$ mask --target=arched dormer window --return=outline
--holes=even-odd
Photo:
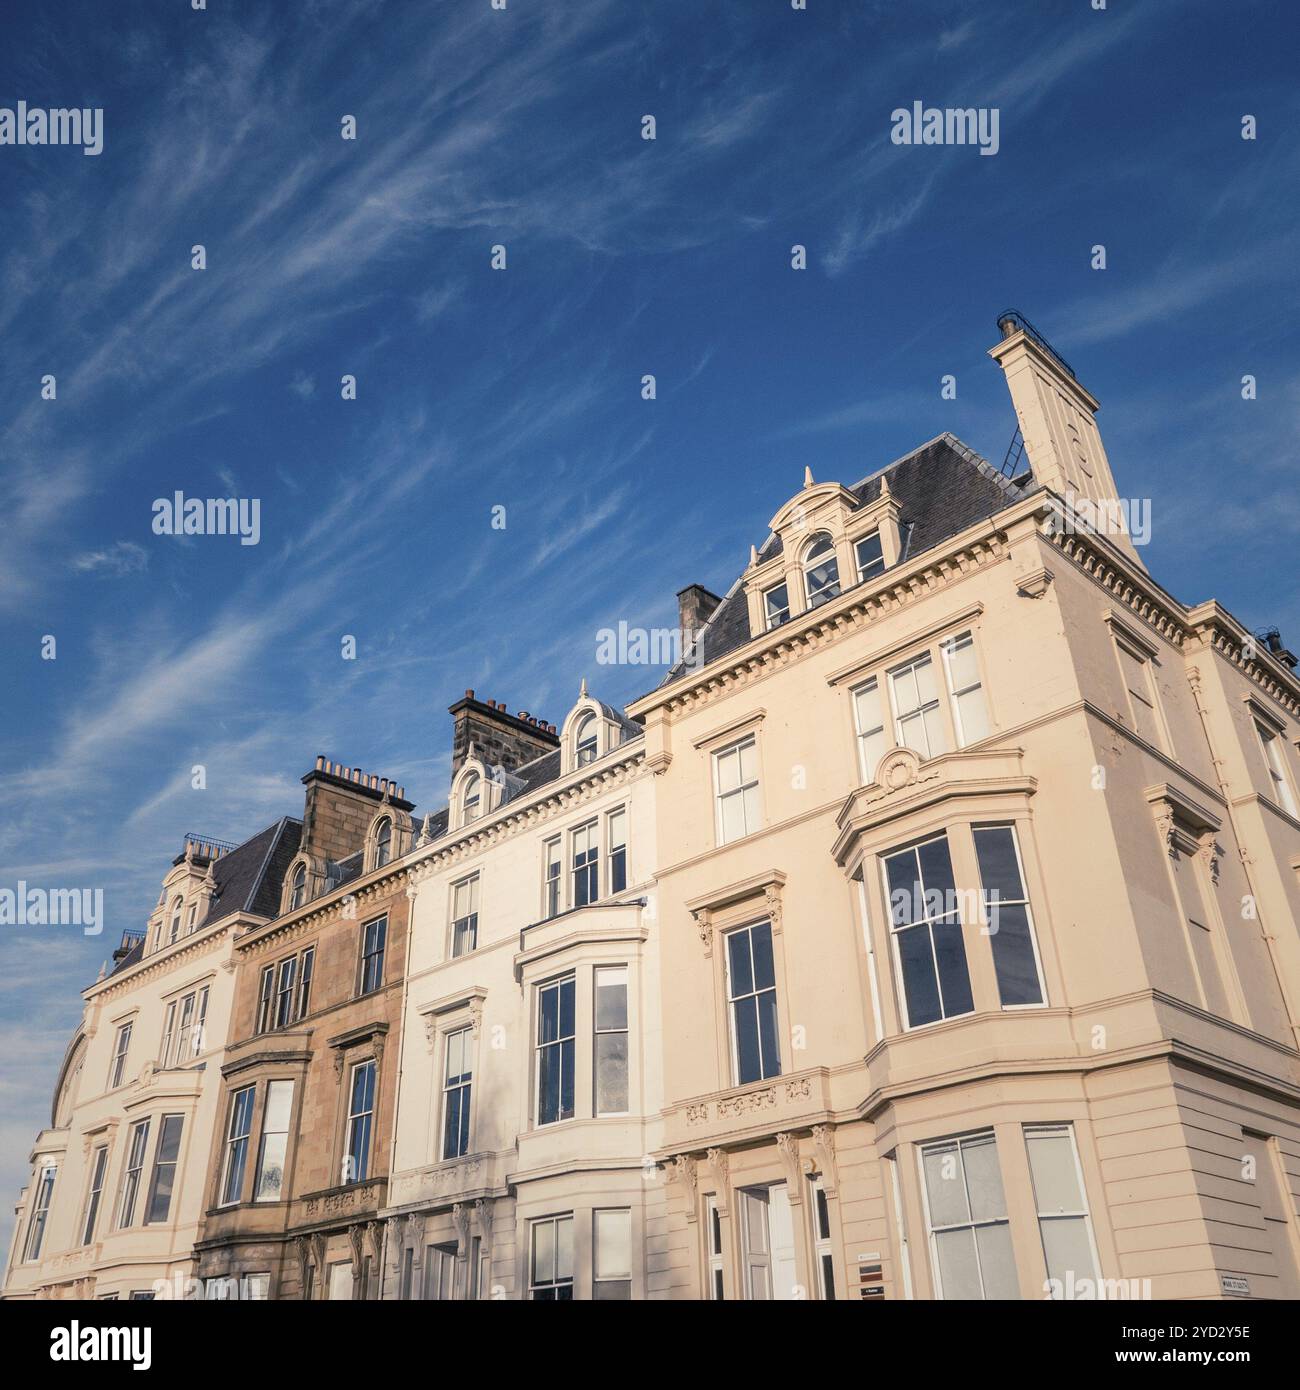
[[[388,865],[392,860],[393,826],[391,818],[385,817],[378,822],[375,831],[375,847],[374,868],[382,868]]]
[[[461,807],[461,825],[467,825],[478,818],[482,813],[482,778],[478,772],[472,770],[467,776],[463,785]]]
[[[306,887],[307,869],[305,864],[299,864],[292,874],[289,907],[290,912],[305,905],[307,889]]]
[[[599,722],[594,712],[587,712],[580,719],[576,727],[574,736],[575,758],[575,767],[581,767],[595,761],[599,754]]]
[[[803,550],[802,561],[808,609],[814,608],[840,595],[840,580],[835,546],[829,534],[821,532],[811,538]]]
[[[183,907],[183,897],[177,896],[174,900],[172,907],[168,931],[168,944],[173,943],[179,939]]]

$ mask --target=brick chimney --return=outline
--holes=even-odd
[[[678,592],[677,596],[679,608],[679,626],[684,634],[693,634],[703,627],[721,602],[721,598],[699,584],[691,584]]]
[[[329,860],[338,861],[363,848],[366,832],[385,799],[394,810],[411,811],[414,804],[404,799],[404,789],[388,778],[336,763],[322,756],[317,756],[315,768],[301,779],[306,788],[301,849],[305,852],[320,855]]]
[[[452,777],[466,761],[472,741],[478,756],[490,767],[499,765],[509,772],[560,746],[556,727],[524,711],[510,715],[504,702],[477,699],[473,690],[468,689],[464,697],[448,708],[453,720]]]

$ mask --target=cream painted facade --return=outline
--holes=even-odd
[[[694,659],[620,713],[583,692],[560,731],[468,693],[457,706],[449,807],[405,826],[393,850],[411,904],[398,1027],[386,1032],[385,1078],[396,1061],[387,1182],[376,1216],[341,1232],[317,1297],[452,1298],[1300,1298],[1300,682],[1286,652],[1254,637],[1212,600],[1188,607],[1160,588],[1127,535],[1090,530],[1068,500],[1119,502],[1090,395],[1048,345],[1012,317],[991,354],[1005,373],[1031,472],[1009,479],[944,435],[852,487],[806,478],[723,600],[693,585],[681,603],[705,622]],[[150,953],[92,987],[20,1210],[5,1296],[127,1294],[188,1271],[224,1143],[213,1129],[223,1073],[257,1050],[279,1067],[280,1026],[240,1024],[225,1054],[236,931],[293,917],[296,830],[272,877],[278,908],[226,917],[170,944],[174,898],[211,892],[212,871],[178,863],[150,927]],[[208,1052],[189,1065],[155,1068],[168,1005],[206,985]],[[185,1118],[168,1220],[142,1227],[162,1115]],[[135,1219],[116,1231],[132,1125],[148,1117]],[[322,849],[319,912],[346,902],[351,881]],[[108,1150],[98,1226],[83,1242],[92,1155]],[[25,1260],[48,1166],[58,1168],[37,1257]],[[119,1027],[132,1023],[122,1084],[105,1088]],[[300,1192],[343,1221],[356,1190]],[[378,1291],[356,1280],[372,1249],[383,1274]]]
[[[518,1299],[544,1284],[543,1297],[647,1297],[656,1276],[648,1252],[663,1244],[665,1190],[653,1153],[661,1146],[659,933],[656,921],[654,780],[644,766],[643,741],[618,716],[584,693],[564,724],[557,765],[535,791],[506,790],[487,767],[471,756],[453,781],[448,833],[410,861],[413,902],[393,1164],[386,1221],[385,1297]],[[470,820],[464,797],[476,776],[489,798]],[[455,1080],[470,1073],[468,1100]]]
[[[163,880],[163,891],[141,941],[124,939],[123,950],[135,946],[114,970],[85,991],[83,1021],[68,1050],[56,1088],[51,1127],[38,1134],[31,1156],[33,1179],[20,1196],[4,1291],[5,1298],[87,1298],[184,1297],[194,1270],[193,1248],[205,1207],[207,1167],[221,1084],[220,1068],[233,995],[232,943],[238,930],[263,920],[238,911],[206,921],[216,885],[212,872],[218,851],[191,842]],[[45,1201],[44,1173],[55,1172]]]
[[[898,509],[887,486],[866,506],[839,485],[808,483],[772,520],[781,548],[765,545],[740,582],[749,597],[750,639],[634,703],[655,783],[664,1019],[664,1161],[675,1178],[664,1250],[648,1292],[657,1297],[823,1297],[1017,1296],[1088,1296],[1105,1279],[1114,1298],[1300,1297],[1296,1202],[1300,1187],[1300,818],[1300,681],[1214,602],[1187,609],[1150,579],[1127,539],[1079,534],[1062,519],[1061,495],[1115,496],[1090,397],[1051,353],[1012,323],[993,354],[1005,368],[1038,490],[1007,496],[995,513],[913,556],[898,556]],[[740,1084],[735,997],[757,987],[732,956],[732,934],[754,928],[770,940],[775,1055]],[[863,529],[879,530],[886,568],[808,610],[803,557],[808,536],[827,535],[847,576]],[[763,632],[763,596],[784,580],[790,620]],[[740,817],[720,805],[740,745],[746,805]],[[916,845],[927,845],[921,892],[894,897]],[[990,935],[983,893],[1000,883],[999,929]]]

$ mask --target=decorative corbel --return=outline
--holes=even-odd
[[[364,1223],[366,1239],[372,1257],[377,1270],[382,1268],[382,1262],[384,1223],[379,1220],[371,1220]]]
[[[680,1185],[685,1195],[687,1204],[686,1213],[688,1222],[695,1222],[698,1214],[698,1173],[696,1159],[688,1154],[677,1154],[668,1162],[668,1180]]]
[[[820,1124],[812,1127],[812,1137],[815,1149],[817,1168],[822,1180],[823,1189],[828,1200],[837,1196],[838,1180],[834,1127],[827,1124]]]
[[[706,908],[693,910],[692,915],[695,921],[706,959],[711,958],[714,932],[710,910]]]
[[[773,935],[780,934],[782,930],[782,899],[779,885],[770,882],[764,889],[764,895],[771,928]]]
[[[427,1013],[424,1017],[424,1026],[427,1049],[430,1055],[434,1054],[438,1034],[437,1019],[433,1013]]]
[[[469,1000],[469,1010],[471,1022],[471,1036],[477,1041],[482,1021],[484,1001],[481,996],[476,995]]]
[[[405,1218],[406,1227],[404,1243],[418,1246],[422,1225],[422,1218],[419,1213],[411,1212]]]
[[[315,1269],[319,1292],[318,1296],[324,1298],[328,1296],[326,1265],[327,1242],[325,1235],[317,1233],[310,1237],[312,1259]]]
[[[341,1082],[344,1068],[344,1061],[343,1050],[341,1047],[333,1048],[333,1063],[336,1081]]]
[[[1205,863],[1213,885],[1218,886],[1220,877],[1221,859],[1224,852],[1223,846],[1218,843],[1214,831],[1205,831],[1200,838],[1200,853]]]
[[[790,1203],[801,1203],[803,1190],[801,1162],[799,1148],[799,1136],[792,1132],[783,1132],[776,1135],[778,1150],[787,1175],[787,1196]]]
[[[713,1180],[717,1207],[720,1215],[727,1215],[729,1208],[729,1164],[727,1152],[719,1148],[710,1148],[706,1154],[706,1162]]]
[[[458,1202],[453,1205],[452,1212],[453,1223],[458,1239],[458,1259],[467,1257],[469,1245],[470,1215],[470,1209],[468,1203]]]
[[[360,1282],[363,1264],[365,1227],[363,1223],[357,1223],[349,1226],[347,1234],[351,1251],[351,1260],[354,1282]]]
[[[479,1197],[475,1202],[474,1206],[475,1216],[484,1250],[490,1249],[492,1237],[492,1223],[493,1217],[491,1201]]]

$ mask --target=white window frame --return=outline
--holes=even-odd
[[[110,1065],[109,1091],[123,1085],[126,1062],[128,1057],[133,1028],[133,1020],[128,1020],[118,1026],[115,1037],[114,1053]]]
[[[1096,1280],[1101,1278],[1101,1265],[1089,1208],[1087,1191],[1073,1124],[1060,1124],[1034,1124],[1022,1126],[1022,1135],[1026,1150],[1026,1162],[1029,1170],[1040,1242],[1043,1252],[1044,1264],[1049,1280],[1053,1277],[1043,1236],[1044,1222],[1083,1219],[1093,1265],[1091,1273],[1083,1276]],[[1032,1137],[1061,1134],[1068,1139],[1074,1163],[1075,1180],[1084,1204],[1079,1210],[1043,1212],[1035,1180],[1029,1142]]]
[[[718,1194],[709,1193],[704,1197],[704,1221],[703,1230],[707,1287],[706,1299],[710,1301],[725,1301],[724,1250]]]
[[[58,1166],[56,1162],[46,1161],[41,1167],[33,1198],[33,1203],[25,1242],[23,1259],[25,1263],[34,1263],[39,1260],[47,1225],[54,1187],[57,1180]]]
[[[892,711],[885,691],[882,687],[880,677],[872,676],[851,689],[850,694],[852,703],[858,766],[863,785],[870,785],[881,758],[891,746],[888,728],[892,720]],[[862,698],[874,692],[879,709],[880,723],[872,728],[864,730],[861,704]],[[879,735],[881,742],[880,752],[868,767],[867,742]]]
[[[1047,985],[1037,935],[1036,923],[1028,885],[1018,829],[1014,822],[1000,821],[985,822],[981,821],[969,824],[976,872],[980,882],[980,901],[983,923],[990,945],[990,956],[994,969],[994,986],[998,990],[1000,1007],[1004,1012],[1047,1008],[1049,1004]],[[996,958],[993,954],[993,934],[988,901],[984,888],[977,838],[979,832],[1004,829],[1010,832],[1023,898],[1016,900],[999,900],[999,905],[1024,906],[1040,996],[1040,1000],[1034,1003],[1008,1004],[1002,1002],[1000,986],[997,981]]]
[[[593,1208],[592,1215],[592,1301],[598,1301],[597,1289],[602,1285],[626,1285],[627,1290],[626,1299],[631,1300],[633,1292],[633,1267],[634,1261],[632,1212],[630,1207],[608,1208]],[[602,1218],[617,1218],[626,1222],[627,1238],[627,1264],[626,1273],[610,1273],[607,1267],[602,1268],[602,1247],[601,1232]]]
[[[571,901],[574,908],[592,905],[600,901],[600,849],[599,820],[594,818],[569,830],[569,844]],[[579,874],[583,875],[587,885],[585,898],[579,890]],[[579,837],[583,837],[584,849],[578,851]],[[580,852],[584,857],[583,863],[579,866],[578,859]]]
[[[624,1116],[631,1113],[630,972],[627,964],[594,967],[592,979],[592,1114],[599,1117]],[[599,1058],[599,1039],[603,1036],[617,1036],[621,1034],[624,1040],[625,1087],[627,1094],[627,1105],[620,1111],[600,1109]],[[624,1002],[624,1025],[620,1028],[600,1028],[599,1020],[600,979],[602,975],[621,976]]]
[[[1276,730],[1269,728],[1257,717],[1252,716],[1270,783],[1271,799],[1293,817],[1300,816],[1295,796],[1291,786],[1286,763],[1282,737]]]
[[[549,920],[564,911],[564,888],[563,837],[556,835],[545,841],[543,847],[542,920]]]
[[[237,1205],[243,1200],[243,1191],[247,1174],[247,1156],[256,1101],[256,1084],[238,1088],[230,1093],[223,1143],[223,1154],[217,1205],[222,1207]],[[237,1154],[239,1165],[238,1181],[234,1195],[228,1195]],[[240,1133],[235,1133],[235,1126],[241,1116],[248,1126]],[[250,1096],[246,1110],[240,1103],[242,1096]]]
[[[757,733],[751,732],[712,753],[715,812],[715,831],[718,845],[738,842],[762,829],[761,784],[761,771],[759,766]],[[725,830],[724,802],[739,797],[743,827],[736,835],[728,837]],[[722,778],[724,761],[734,756],[736,760],[737,786],[724,792]],[[749,750],[753,759],[752,779],[746,781],[744,775],[744,750]]]
[[[790,621],[792,614],[788,581],[784,579],[762,591],[761,597],[765,631],[770,631]],[[785,591],[784,604],[773,607],[773,598],[780,589]]]
[[[293,1128],[293,1106],[295,1082],[292,1078],[276,1077],[268,1080],[265,1087],[261,1128],[253,1178],[252,1202],[262,1203],[286,1200],[289,1137]],[[274,1118],[272,1111],[273,1091],[277,1087],[287,1087],[287,1100],[285,1104],[284,1130],[269,1127]],[[268,1166],[268,1146],[272,1165],[274,1164],[277,1150],[281,1172],[281,1186],[271,1195],[263,1195]],[[282,1139],[284,1143],[268,1145],[268,1140]]]
[[[146,1117],[131,1124],[128,1132],[124,1155],[124,1162],[121,1187],[119,1195],[116,1230],[129,1229],[134,1223],[137,1202],[139,1198],[141,1182],[145,1168],[151,1125],[151,1117]]]
[[[365,1058],[354,1063],[349,1072],[347,1112],[344,1134],[344,1160],[352,1159],[353,1167],[346,1183],[359,1183],[369,1180],[375,1140],[375,1124],[378,1083],[378,1067],[376,1058]],[[370,1093],[368,1108],[363,1107],[355,1110],[358,1074],[369,1068],[371,1073]],[[368,1122],[365,1126],[364,1165],[358,1158],[354,1138],[359,1122],[364,1119]]]
[[[448,954],[450,958],[458,958],[470,954],[477,949],[481,874],[477,871],[451,883],[449,890],[449,908],[450,916]],[[463,889],[467,900],[464,904],[459,899]],[[468,909],[459,915],[457,911],[463,904]],[[463,940],[469,943],[460,949]]]
[[[576,1118],[578,1110],[576,1078],[577,976],[574,970],[539,983],[535,989],[533,1033],[534,1063],[534,1102],[533,1106],[534,1128],[540,1128],[562,1123]],[[559,1048],[561,1059],[560,1073],[562,1095],[562,1079],[564,1072],[564,1058],[563,1045],[567,1042],[571,1047],[570,1067],[573,1071],[573,1111],[570,1115],[558,1114],[552,1119],[541,1119],[543,1053],[553,1048]],[[542,1001],[544,994],[552,990],[561,993],[565,984],[572,985],[574,1004],[573,1034],[557,1033],[556,1039],[541,1042]],[[562,1009],[557,1007],[557,1030],[562,1019]]]
[[[966,1229],[973,1231],[979,1227],[1005,1225],[1010,1233],[1010,1216],[1005,1183],[995,1129],[987,1128],[981,1130],[919,1144],[916,1148],[919,1181],[936,1298],[943,1300],[942,1275],[936,1232]],[[961,1180],[965,1188],[967,1207],[970,1217],[969,1221],[935,1227],[931,1213],[929,1186],[925,1166],[925,1155],[931,1151],[955,1145],[961,1166]],[[970,1210],[969,1189],[963,1145],[988,1138],[992,1140],[1003,1196],[1004,1215],[999,1218],[975,1219]],[[984,1272],[977,1239],[973,1239],[977,1272],[979,1276],[982,1297],[986,1299]],[[1018,1280],[1019,1270],[1015,1260],[1015,1246],[1011,1239],[1012,1270]]]
[[[979,646],[973,629],[966,629],[941,641],[939,647],[956,745],[960,749],[983,741],[992,735],[992,723],[979,655]],[[973,737],[968,737],[962,721],[959,698],[978,692],[984,716],[985,732]],[[959,688],[955,684],[953,656],[963,642],[969,645],[976,676],[973,682]]]
[[[102,1202],[103,1191],[106,1184],[109,1146],[105,1143],[96,1146],[92,1151],[89,1174],[89,1182],[81,1227],[82,1234],[81,1245],[86,1246],[92,1244]]]
[[[530,1301],[535,1301],[538,1290],[550,1291],[568,1288],[571,1298],[574,1291],[577,1257],[575,1235],[574,1212],[565,1212],[530,1220],[527,1253],[527,1282]],[[537,1236],[539,1229],[551,1226],[552,1252],[552,1278],[548,1280],[537,1280]],[[558,1252],[560,1248],[560,1229],[567,1222],[569,1229],[568,1234],[571,1266],[568,1278],[558,1278]]]
[[[177,1194],[176,1178],[180,1165],[181,1146],[184,1138],[184,1114],[171,1113],[160,1115],[151,1171],[142,1218],[142,1225],[165,1225],[171,1218],[172,1206]],[[171,1168],[171,1186],[166,1198],[166,1209],[160,1216],[154,1217],[153,1210],[162,1173],[164,1168]],[[164,1140],[168,1132],[169,1122],[175,1122],[176,1134],[176,1153],[174,1159],[164,1159]]]
[[[933,652],[928,648],[888,669],[885,675],[888,688],[890,709],[893,718],[894,738],[897,746],[912,748],[922,760],[945,755],[949,750],[948,727],[944,721],[943,706],[944,702]],[[906,676],[911,677],[918,703],[903,710],[899,696],[899,680]],[[930,667],[935,694],[931,700],[921,698],[916,671],[922,667]],[[915,748],[904,737],[904,723],[918,723],[925,740],[925,749]],[[930,712],[938,712],[939,733],[945,746],[935,749],[926,717]]]
[[[604,838],[605,848],[605,881],[609,895],[626,891],[628,883],[628,846],[627,829],[628,819],[626,807],[618,807],[606,813]],[[622,885],[616,886],[616,866],[621,867]]]
[[[360,937],[360,953],[357,997],[378,991],[385,985],[384,970],[386,963],[387,941],[387,913],[382,913],[362,923]],[[370,951],[368,947],[371,927],[381,927],[382,935],[382,943],[377,951]],[[378,957],[378,978],[374,984],[367,986],[368,962]],[[376,939],[381,934],[376,931]]]
[[[475,1063],[474,1032],[472,1024],[464,1024],[452,1028],[443,1035],[442,1096],[439,1152],[440,1160],[459,1159],[472,1151],[473,1097],[473,1076]],[[453,1092],[458,1096],[462,1106],[461,1114],[465,1137],[464,1147],[448,1153],[447,1128]],[[458,1073],[454,1084],[449,1069],[451,1064],[453,1039],[459,1039],[462,1052],[462,1068],[468,1063],[468,1069]]]
[[[726,931],[723,936],[723,965],[732,1066],[732,1086],[754,1085],[777,1078],[783,1074],[780,1001],[777,985],[776,943],[770,920],[765,919]],[[736,1004],[751,998],[757,1000],[765,994],[771,994],[775,1014],[774,1039],[777,1053],[775,1071],[767,1072],[762,1057],[762,1034],[757,1003],[755,1017],[762,1075],[743,1082],[740,1077],[739,1052],[739,1033]],[[753,931],[766,927],[768,931],[772,949],[773,983],[760,989],[754,980],[754,988],[743,994],[733,994],[731,963],[731,940],[742,935],[747,936],[752,976],[753,972]]]
[[[853,551],[858,583],[863,582],[868,579],[878,577],[888,566],[884,553],[883,538],[878,528],[857,538],[853,543]],[[868,574],[861,557],[861,547],[871,539],[875,540],[880,551],[878,568],[872,568]]]
[[[833,537],[829,532],[820,531],[809,537],[800,550],[800,568],[802,576],[806,609],[810,611],[841,596],[843,592],[843,578],[839,569],[839,554]],[[809,575],[811,569],[829,565],[834,565],[834,577],[814,591],[811,587]],[[829,553],[823,552],[815,559],[810,553],[815,545],[823,539],[828,543]]]
[[[837,1296],[835,1280],[833,1227],[831,1213],[822,1175],[815,1174],[809,1177],[809,1216],[814,1256],[818,1298],[822,1301],[834,1301]],[[824,1207],[826,1217],[825,1232],[822,1231],[820,1216]],[[826,1276],[826,1269],[828,1261],[830,1270],[829,1293]]]
[[[600,757],[600,720],[594,711],[588,710],[578,718],[574,728],[574,770],[593,764]],[[586,732],[590,726],[590,733]]]

